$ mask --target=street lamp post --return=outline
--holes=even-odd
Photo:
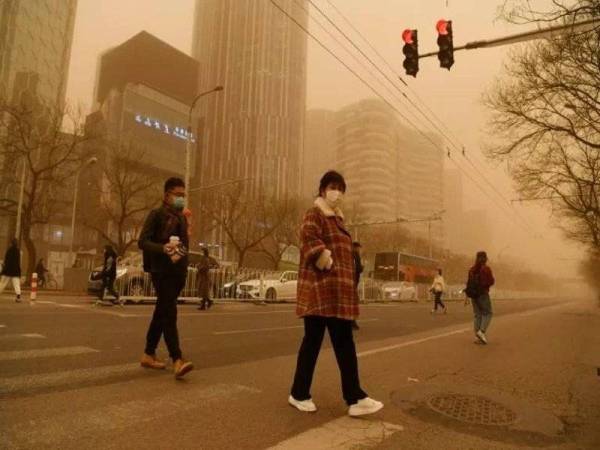
[[[79,180],[80,174],[84,167],[97,162],[99,160],[95,157],[90,157],[85,163],[81,165],[76,174],[75,185],[74,189],[73,202],[72,214],[71,223],[71,234],[69,250],[69,265],[71,266],[73,263],[73,252],[75,229],[75,223],[77,203]]]
[[[187,136],[185,158],[185,164],[184,181],[187,189],[189,186],[190,180],[191,164],[192,142],[192,117],[193,111],[198,100],[202,97],[211,93],[221,91],[224,89],[223,86],[216,86],[216,87],[208,91],[198,94],[194,99],[189,109],[187,132]]]

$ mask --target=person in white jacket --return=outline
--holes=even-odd
[[[434,294],[434,307],[431,311],[432,314],[436,312],[439,306],[442,308],[444,313],[448,313],[446,307],[441,299],[443,294],[446,289],[445,281],[442,275],[442,270],[438,268],[438,273],[435,277],[432,284],[430,291]]]

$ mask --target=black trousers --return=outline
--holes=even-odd
[[[437,312],[438,306],[439,306],[444,309],[445,309],[445,306],[441,299],[442,295],[442,292],[434,292],[434,310],[436,310]]]
[[[102,280],[102,286],[99,297],[101,301],[102,299],[103,301],[105,291],[109,291],[107,292],[112,295],[118,300],[119,296],[117,292],[115,291],[114,286],[115,278],[109,277],[104,277]]]
[[[180,349],[178,332],[177,327],[177,300],[179,295],[185,284],[186,277],[186,273],[152,273],[152,281],[156,292],[157,298],[154,313],[147,332],[145,354],[154,355],[162,334],[164,337],[165,341],[169,354],[173,361],[180,359],[182,355]]]
[[[306,316],[304,320],[305,334],[298,354],[297,363],[291,394],[296,400],[306,400],[311,398],[310,389],[315,368],[326,328],[327,328],[334,350],[341,376],[343,397],[348,405],[354,404],[359,400],[366,398],[367,394],[360,388],[356,350],[352,333],[352,321],[335,318],[315,316]]]

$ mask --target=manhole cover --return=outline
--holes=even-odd
[[[499,426],[512,424],[516,418],[516,414],[505,406],[484,397],[471,395],[453,394],[444,394],[431,397],[428,401],[429,407],[435,411],[448,417],[465,422],[474,424],[491,425]]]

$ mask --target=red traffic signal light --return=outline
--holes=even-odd
[[[445,68],[449,70],[454,63],[454,59],[453,54],[454,50],[453,43],[453,38],[452,21],[442,19],[437,22],[436,27],[438,34],[437,42],[439,49],[438,54],[438,58],[440,62],[440,67]]]
[[[449,33],[448,26],[450,25],[451,28],[451,21],[448,21],[444,19],[440,19],[437,23],[436,26],[437,31],[439,35],[448,35]]]
[[[407,29],[403,31],[402,36],[403,41],[407,44],[413,44],[415,39],[416,39],[416,35],[415,30],[409,29]]]
[[[402,38],[405,43],[403,47],[403,54],[405,55],[405,59],[403,63],[404,69],[405,67],[406,74],[415,77],[419,69],[418,40],[417,34],[417,30],[407,29],[402,33]]]

